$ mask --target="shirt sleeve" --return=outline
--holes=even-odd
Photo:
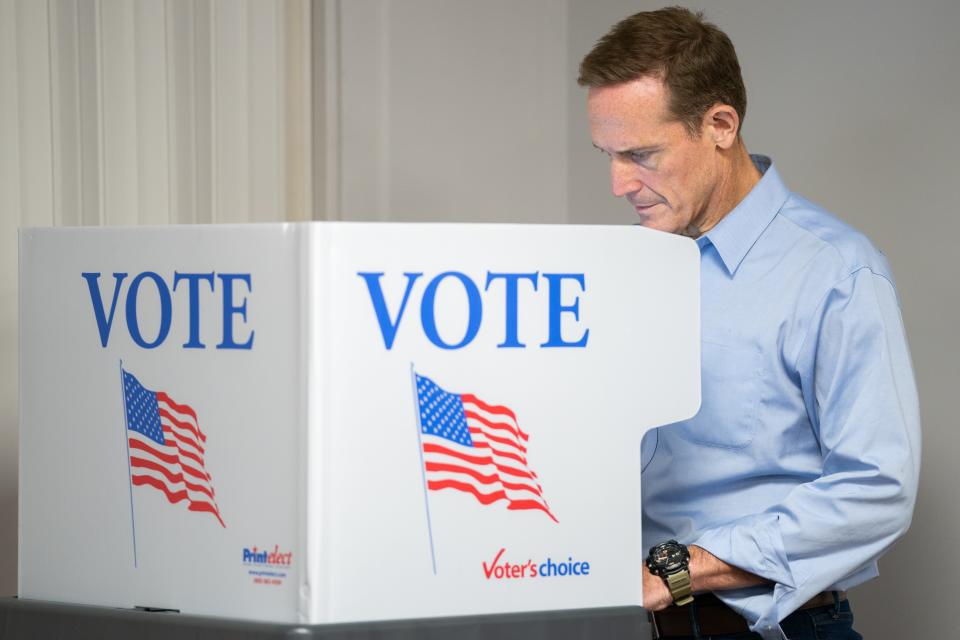
[[[782,638],[779,622],[820,591],[839,586],[881,556],[909,528],[917,491],[921,440],[917,393],[897,297],[891,281],[863,267],[832,287],[822,299],[795,359],[804,401],[822,456],[822,476],[794,488],[784,500],[761,513],[704,531],[695,543],[726,562],[770,580],[772,585],[716,593],[750,622],[752,629],[767,638]]]

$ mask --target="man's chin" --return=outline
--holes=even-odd
[[[634,224],[653,230],[676,234],[680,234],[682,229],[677,228],[675,224],[671,224],[671,221],[649,215],[638,214],[639,221]]]

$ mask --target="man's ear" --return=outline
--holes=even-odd
[[[735,144],[740,126],[740,118],[733,106],[722,104],[716,104],[704,114],[703,125],[703,131],[720,149],[727,150]]]

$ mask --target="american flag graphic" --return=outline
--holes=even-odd
[[[422,448],[427,488],[431,490],[453,489],[471,494],[484,506],[504,500],[508,510],[539,510],[557,522],[546,501],[536,475],[527,465],[527,444],[530,437],[521,430],[514,412],[505,406],[491,405],[470,394],[457,394],[446,391],[429,378],[415,374]]]
[[[206,437],[200,429],[196,413],[189,405],[177,403],[164,392],[147,390],[134,375],[122,369],[123,386],[132,484],[138,486],[149,486],[161,491],[172,505],[186,500],[189,511],[210,512],[225,527],[217,505],[211,476],[206,470],[204,461]]]

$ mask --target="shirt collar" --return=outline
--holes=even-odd
[[[760,180],[740,203],[732,210],[712,229],[698,239],[698,244],[702,249],[708,242],[715,247],[729,274],[733,275],[746,255],[782,207],[789,195],[789,191],[783,183],[770,158],[762,155],[750,155],[751,159],[762,175]]]

